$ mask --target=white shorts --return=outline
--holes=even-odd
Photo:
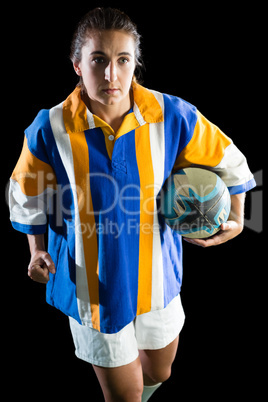
[[[184,324],[185,316],[181,302],[180,294],[170,302],[166,309],[154,311],[137,316],[133,321],[116,334],[107,334],[101,333],[90,327],[80,325],[77,321],[69,317],[71,331],[75,347],[75,353],[77,357],[92,364],[103,367],[119,367],[130,363],[137,359],[140,350],[154,350],[164,348],[174,340],[179,334]]]

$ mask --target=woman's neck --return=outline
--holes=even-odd
[[[86,105],[90,111],[92,113],[100,118],[104,121],[111,126],[115,133],[117,132],[121,125],[125,116],[127,115],[133,104],[132,99],[131,90],[129,95],[123,102],[117,103],[113,105],[104,105],[97,101],[93,101],[89,98],[87,94],[82,94],[81,98]]]

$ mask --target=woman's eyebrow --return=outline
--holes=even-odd
[[[128,52],[121,52],[117,54],[119,55],[117,56],[123,55],[127,55],[131,57],[132,57],[132,54]]]
[[[90,55],[99,54],[104,55],[106,54],[102,51],[94,51],[90,53]]]
[[[90,55],[94,55],[96,54],[106,56],[105,52],[101,51],[94,51],[90,53]],[[121,52],[116,56],[127,55],[129,56],[132,57],[132,54],[128,52]]]

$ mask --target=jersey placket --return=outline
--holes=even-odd
[[[139,123],[136,118],[132,110],[125,117],[118,131],[115,133],[111,126],[106,123],[102,120],[95,116],[94,115],[95,126],[101,128],[105,138],[105,142],[107,153],[109,157],[111,162],[111,166],[114,171],[119,171],[127,174],[127,169],[125,153],[125,141],[121,137],[125,135],[129,132],[139,127]]]

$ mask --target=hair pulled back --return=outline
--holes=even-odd
[[[126,14],[118,9],[98,7],[90,11],[80,20],[74,33],[71,45],[70,58],[72,62],[77,64],[81,61],[82,55],[82,48],[86,43],[87,39],[95,32],[110,30],[117,30],[126,32],[133,37],[135,45],[135,78],[140,78],[141,73],[141,69],[143,65],[140,46],[141,37],[138,32],[136,26]]]

